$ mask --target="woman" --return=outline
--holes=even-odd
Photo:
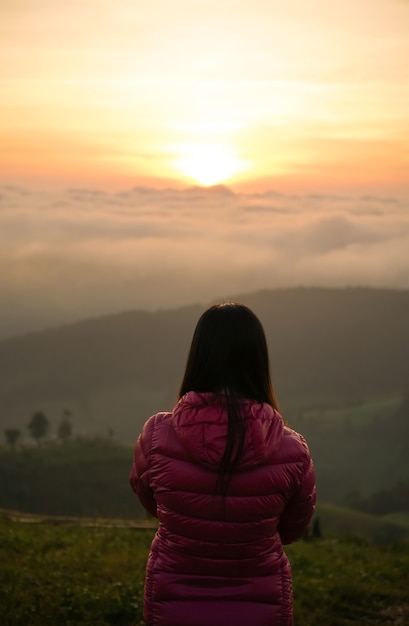
[[[146,570],[144,615],[147,626],[287,626],[293,624],[291,568],[282,546],[299,538],[311,520],[315,503],[315,474],[307,445],[303,437],[286,426],[278,410],[271,382],[267,344],[261,323],[251,310],[241,304],[228,303],[213,306],[202,315],[195,330],[177,405],[171,413],[158,413],[147,421],[137,441],[130,482],[147,511],[159,518],[159,527],[152,543]]]

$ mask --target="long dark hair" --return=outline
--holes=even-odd
[[[203,313],[198,322],[193,337],[185,371],[179,393],[179,398],[189,391],[204,392],[213,392],[222,398],[226,405],[228,416],[228,427],[226,445],[219,467],[219,489],[225,492],[231,476],[238,464],[243,451],[245,440],[245,422],[242,415],[243,398],[253,400],[268,404],[278,410],[277,402],[271,380],[270,367],[267,343],[261,322],[247,306],[233,302],[213,306]]]

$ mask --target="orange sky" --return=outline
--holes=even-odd
[[[0,338],[89,316],[135,308],[152,309],[231,298],[256,290],[293,286],[409,288],[409,2],[404,0],[157,0],[72,0],[66,4],[49,0],[1,0],[0,15]]]
[[[407,192],[409,187],[409,3],[399,0],[290,1],[266,0],[184,0],[174,3],[161,0],[139,3],[129,0],[75,0],[64,5],[48,0],[4,0],[0,6],[0,179],[6,183],[29,182],[50,185],[72,182],[119,188],[142,183],[158,187],[224,183],[239,189],[361,189],[366,191]]]

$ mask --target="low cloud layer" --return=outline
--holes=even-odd
[[[136,188],[117,193],[88,189],[69,189],[57,192],[32,190],[4,185],[0,190],[0,288],[2,296],[0,315],[0,337],[99,314],[134,308],[153,309],[202,302],[266,288],[304,285],[337,286],[358,285],[409,288],[409,206],[400,198],[327,196],[321,195],[290,196],[274,192],[259,194],[237,194],[224,187],[163,190]]]

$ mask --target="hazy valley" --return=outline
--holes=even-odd
[[[307,437],[316,463],[321,499],[340,504],[357,503],[382,489],[390,489],[409,482],[409,467],[405,444],[408,433],[408,384],[409,338],[406,325],[409,315],[409,291],[366,289],[305,289],[267,291],[236,297],[253,308],[263,322],[269,343],[274,381],[284,418]],[[27,425],[32,414],[41,410],[52,425],[46,439],[57,439],[58,426],[64,413],[70,416],[73,439],[107,439],[124,445],[127,450],[122,456],[121,477],[128,471],[133,444],[145,420],[155,411],[172,409],[177,397],[178,387],[194,327],[203,307],[192,306],[154,312],[131,311],[29,334],[0,342],[0,426],[3,431],[10,428],[20,429],[24,446],[31,445]]]

